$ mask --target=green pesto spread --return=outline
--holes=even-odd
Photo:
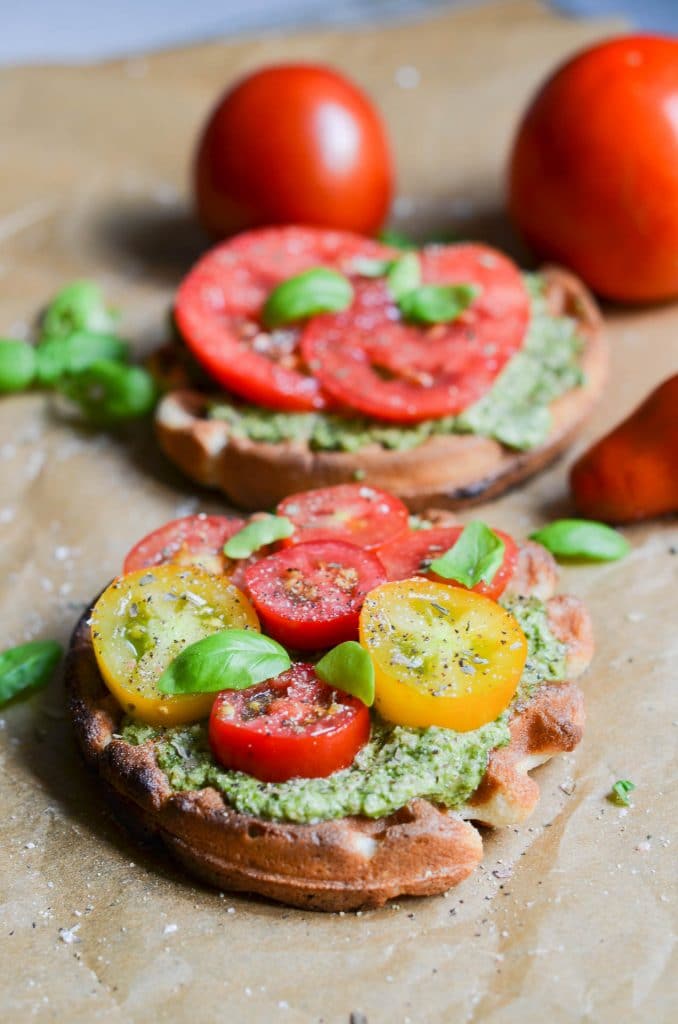
[[[127,719],[121,736],[132,745],[155,741],[157,763],[167,776],[174,791],[196,790],[206,786],[215,787],[236,810],[264,818],[303,823],[359,815],[376,818],[391,814],[417,796],[454,809],[464,803],[477,788],[483,776],[491,749],[508,744],[509,734],[506,714],[474,731],[459,733],[445,728],[412,729],[385,723],[375,715],[371,738],[350,767],[322,779],[301,778],[282,783],[264,783],[244,773],[222,769],[213,758],[209,749],[205,723],[163,730]],[[526,701],[541,681],[565,677],[565,649],[549,630],[545,606],[536,599],[506,599],[505,606],[516,616],[528,640],[528,658],[515,703]]]
[[[541,279],[536,275],[524,275],[532,306],[531,320],[524,346],[509,362],[486,395],[459,415],[429,420],[410,426],[391,425],[366,418],[346,418],[334,414],[277,412],[252,405],[215,401],[208,410],[209,417],[227,422],[233,436],[265,443],[296,442],[308,444],[313,450],[354,452],[370,444],[377,444],[388,450],[405,450],[414,448],[433,436],[467,433],[494,438],[512,449],[529,450],[545,442],[551,423],[549,405],[556,397],[582,384],[583,376],[579,364],[581,341],[576,332],[576,322],[568,317],[554,317],[548,312]]]

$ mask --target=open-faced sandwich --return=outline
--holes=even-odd
[[[462,527],[450,514],[433,510],[414,520],[398,498],[365,485],[353,484],[292,495],[271,514],[244,519],[199,515],[169,523],[138,543],[125,560],[123,573],[102,593],[74,630],[67,669],[69,703],[80,746],[118,816],[150,837],[157,837],[195,874],[222,889],[252,892],[297,906],[328,910],[376,906],[400,894],[440,894],[466,877],[482,858],[482,837],[471,821],[497,827],[522,823],[536,806],[540,789],[527,772],[559,752],[572,750],[581,739],[584,715],[581,692],[572,680],[587,668],[594,650],[588,613],[577,598],[555,594],[558,573],[551,555],[536,542],[521,543],[477,520]]]
[[[504,255],[484,244],[434,245],[404,252],[355,234],[285,226],[248,232],[209,251],[186,277],[177,294],[174,312],[175,326],[201,373],[166,395],[156,411],[157,435],[166,454],[197,482],[222,489],[235,504],[248,509],[271,508],[289,492],[359,481],[397,493],[414,512],[435,505],[454,508],[498,493],[540,468],[566,446],[599,397],[606,376],[607,354],[598,310],[582,283],[564,270],[549,267],[537,274],[524,274]]]

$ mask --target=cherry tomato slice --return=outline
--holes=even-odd
[[[439,576],[429,569],[430,563],[451,548],[457,541],[463,530],[463,525],[444,527],[411,531],[380,547],[375,552],[383,564],[389,581],[403,580],[416,576],[423,576],[429,579],[466,589],[462,583]],[[481,582],[470,588],[475,592],[497,600],[505,589],[514,572],[518,551],[516,544],[509,535],[501,531],[494,531],[505,543],[504,561],[489,583]]]
[[[374,418],[404,423],[457,414],[484,395],[511,357],[523,346],[530,314],[529,297],[518,268],[506,256],[485,245],[461,244],[452,246],[429,247],[421,252],[422,279],[425,284],[475,284],[481,291],[464,313],[451,323],[423,327],[402,322],[383,278],[357,284],[353,305],[343,313],[314,317],[304,328],[301,345],[302,354],[324,391],[342,404]]]
[[[293,494],[282,501],[277,510],[279,515],[288,517],[296,527],[296,533],[285,541],[288,545],[318,540],[331,539],[345,541],[367,549],[372,549],[403,533],[408,527],[408,509],[400,499],[388,493],[372,487],[356,484],[346,484]]]
[[[382,564],[373,554],[348,543],[336,541],[319,541],[293,546],[262,559],[245,572],[245,588],[260,617],[266,632],[284,645],[301,650],[315,650],[357,638],[359,614],[365,594],[386,579]]]
[[[378,243],[346,232],[297,227],[263,229],[245,233],[210,250],[188,274],[179,288],[175,305],[176,323],[184,339],[196,358],[217,382],[243,398],[273,409],[302,411],[326,408],[327,401],[317,381],[307,371],[298,351],[299,329],[293,325],[268,332],[261,324],[261,310],[271,290],[283,281],[305,270],[321,266],[336,269],[350,276],[358,258],[388,258],[393,251]]]
[[[209,742],[215,758],[227,768],[244,772],[266,782],[280,782],[296,777],[324,777],[350,765],[370,736],[370,717],[367,707],[356,698],[331,688],[319,679],[312,665],[299,663],[276,678],[242,691],[223,691],[215,699],[209,722]]]
[[[223,554],[223,544],[243,527],[246,521],[238,517],[214,516],[198,514],[173,520],[147,535],[132,548],[124,560],[123,573],[127,574],[139,569],[168,564],[201,568],[211,573],[232,575],[231,571],[236,564]]]

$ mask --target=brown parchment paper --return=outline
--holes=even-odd
[[[597,661],[584,681],[589,725],[580,750],[537,772],[543,799],[529,827],[486,836],[484,867],[449,895],[356,915],[313,915],[207,890],[118,830],[78,758],[64,713],[61,683],[1,713],[1,1011],[2,1020],[254,1022],[522,1022],[676,1020],[676,963],[672,960],[676,863],[671,831],[675,792],[678,530],[666,521],[627,530],[634,552],[620,564],[564,569],[564,586],[586,598],[597,624]],[[0,77],[0,333],[22,335],[42,302],[62,283],[81,275],[98,278],[124,313],[124,328],[141,348],[162,338],[171,290],[204,242],[187,213],[187,159],[197,128],[219,89],[244,70],[274,58],[328,60],[350,72],[374,94],[389,121],[400,172],[398,220],[422,232],[454,228],[511,243],[500,209],[502,172],[508,141],[528,94],[552,63],[613,26],[560,19],[533,2],[516,0],[395,27],[218,44],[97,67],[5,70]],[[177,514],[223,508],[220,497],[199,492],[163,461],[145,429],[116,438],[75,432],[41,395],[0,400],[0,647],[43,635],[65,639],[80,609],[119,568],[123,554],[140,535]],[[678,365],[678,307],[607,312],[614,359],[610,388],[586,436],[597,436]],[[520,535],[569,508],[562,464],[478,514]],[[621,776],[638,784],[629,812],[605,802],[611,783]]]

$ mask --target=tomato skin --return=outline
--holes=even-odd
[[[505,542],[504,561],[489,583],[481,581],[471,588],[466,588],[462,583],[442,577],[431,571],[426,570],[425,563],[439,557],[455,544],[463,530],[463,525],[411,531],[376,549],[377,556],[383,564],[389,581],[403,580],[415,576],[421,576],[440,583],[471,590],[495,600],[501,596],[514,572],[518,553],[517,545],[509,535],[501,531],[493,531]]]
[[[214,573],[226,573],[231,561],[223,555],[222,549],[227,540],[245,526],[245,520],[239,517],[211,516],[204,514],[197,514],[173,520],[145,536],[130,551],[124,560],[123,575],[139,569],[153,567],[164,564],[193,565]]]
[[[678,121],[675,112],[678,101],[678,39],[647,36],[624,36],[589,48],[561,67],[542,87],[523,118],[514,144],[509,171],[510,212],[520,232],[539,255],[570,265],[596,291],[609,298],[633,302],[668,299],[678,295]]]
[[[338,541],[316,541],[289,547],[260,560],[245,572],[245,590],[256,609],[266,633],[284,645],[298,650],[316,650],[357,638],[360,609],[365,596],[372,588],[386,581],[383,566],[376,556],[354,545]]]
[[[209,723],[209,742],[216,759],[227,768],[244,772],[266,782],[281,782],[296,777],[325,777],[351,764],[357,753],[370,738],[370,718],[368,708],[356,698],[332,689],[318,678],[312,665],[298,662],[289,670],[274,679],[242,691],[224,691],[218,695],[213,705]],[[266,708],[263,713],[251,713],[252,705]]]
[[[320,540],[333,540],[344,541],[371,550],[404,533],[408,528],[409,512],[404,503],[397,497],[379,489],[359,484],[345,484],[302,492],[288,496],[277,506],[277,514],[289,518],[296,527],[295,533],[283,542],[286,546]]]
[[[325,66],[305,64],[268,66],[240,81],[222,97],[210,117],[200,140],[195,161],[195,187],[199,219],[212,236],[219,238],[247,228],[267,224],[295,223],[341,228],[367,234],[375,233],[386,219],[393,193],[392,161],[383,122],[369,99],[348,79]]]

